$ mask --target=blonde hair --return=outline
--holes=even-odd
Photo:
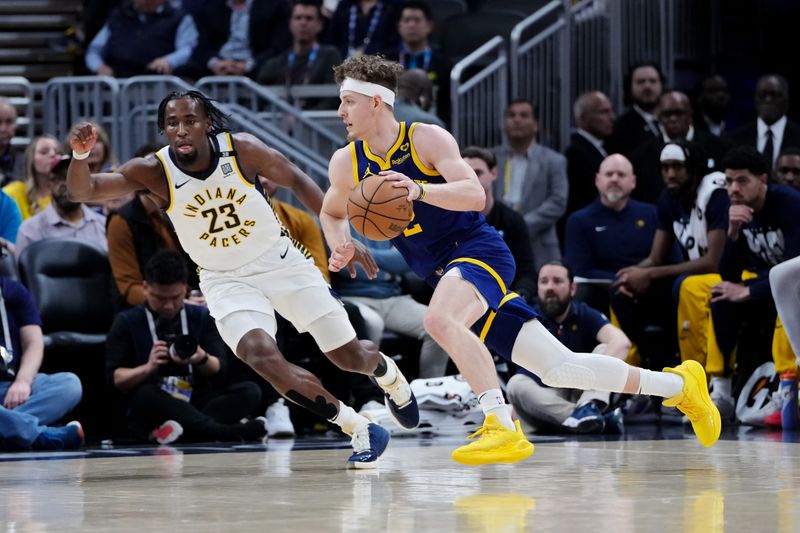
[[[24,151],[24,176],[23,180],[26,190],[26,197],[31,210],[31,214],[38,212],[37,206],[38,206],[36,195],[35,156],[36,150],[39,142],[44,139],[49,139],[55,142],[59,152],[63,153],[63,146],[56,137],[48,134],[43,134],[33,138]]]

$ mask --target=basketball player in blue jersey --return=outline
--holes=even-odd
[[[717,441],[721,427],[719,414],[709,398],[705,374],[701,366],[692,360],[664,373],[631,367],[619,359],[597,354],[575,354],[562,345],[540,323],[535,312],[507,288],[514,276],[514,262],[500,235],[487,224],[480,213],[486,198],[474,172],[461,158],[457,143],[448,132],[434,125],[397,123],[393,114],[394,89],[401,66],[376,55],[349,58],[335,69],[336,82],[340,84],[340,115],[346,125],[351,144],[333,154],[329,167],[331,186],[326,193],[320,217],[331,250],[330,269],[336,271],[349,265],[354,253],[345,207],[351,190],[359,181],[379,175],[408,192],[408,200],[414,202],[414,220],[393,242],[415,272],[435,288],[424,323],[429,334],[446,350],[477,395],[486,417],[477,440],[452,452],[453,460],[466,464],[514,462],[528,457],[534,450],[514,421],[501,392],[492,359],[482,340],[503,356],[541,377],[545,384],[555,387],[660,395],[689,416],[699,440],[707,447]]]
[[[401,427],[414,428],[420,420],[416,401],[405,378],[392,360],[382,355],[372,343],[358,340],[341,303],[332,296],[318,268],[293,245],[288,232],[281,226],[256,176],[265,176],[273,183],[289,188],[312,212],[319,213],[324,195],[316,184],[282,155],[248,134],[229,134],[225,116],[200,92],[171,93],[160,104],[157,124],[170,143],[150,159],[134,158],[112,173],[91,174],[85,160],[97,141],[97,132],[89,123],[77,124],[68,137],[74,155],[68,171],[69,194],[76,201],[102,201],[136,191],[147,191],[160,200],[176,231],[181,244],[200,268],[200,286],[223,339],[233,351],[287,398],[331,421],[352,437],[354,451],[347,464],[356,468],[372,468],[388,444],[389,432],[360,415],[326,391],[314,375],[286,361],[277,348],[275,310],[301,330],[309,332],[329,359],[343,369],[368,375],[384,390],[389,411]],[[373,276],[377,269],[371,256],[359,247],[349,255]]]

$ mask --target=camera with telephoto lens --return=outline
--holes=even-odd
[[[11,366],[13,359],[12,353],[7,350],[4,346],[0,346],[0,380],[13,378],[15,374]]]
[[[181,359],[188,359],[197,351],[198,343],[196,339],[190,335],[182,334],[162,334],[158,338],[167,343],[170,356],[175,356]]]

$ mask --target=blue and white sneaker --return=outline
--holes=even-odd
[[[393,365],[396,371],[396,379],[392,384],[384,386],[380,385],[374,377],[369,378],[385,392],[385,404],[390,416],[395,422],[399,426],[405,429],[413,429],[417,427],[419,423],[419,411],[417,401],[412,391],[408,382],[396,364],[392,359],[381,354],[384,358],[388,365]]]
[[[390,434],[386,429],[375,423],[369,423],[355,430],[351,437],[351,442],[354,452],[347,461],[347,468],[364,469],[376,468],[378,459],[384,452],[390,439]]]
[[[562,426],[576,433],[599,433],[603,431],[605,423],[602,413],[596,404],[591,401],[577,407],[573,412],[562,424]]]

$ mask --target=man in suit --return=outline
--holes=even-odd
[[[694,118],[694,126],[696,130],[708,132],[716,136],[722,136],[726,131],[726,119],[731,98],[730,92],[727,81],[721,75],[709,75],[701,82],[699,94],[697,98],[696,112]]]
[[[633,67],[626,79],[626,101],[631,103],[631,108],[619,116],[614,126],[614,133],[608,144],[610,153],[618,152],[629,157],[632,151],[641,144],[650,139],[659,137],[660,134],[654,112],[663,91],[663,75],[657,65],[653,63],[641,63]]]
[[[250,0],[232,0],[228,2],[220,0],[213,0],[202,3],[195,15],[199,39],[189,64],[179,75],[198,78],[207,75],[244,75],[255,76],[259,71],[259,66],[268,58],[276,55],[293,44],[288,29],[290,3],[282,1]]]
[[[714,169],[730,147],[728,141],[704,131],[697,131],[693,125],[693,113],[689,98],[683,92],[671,91],[661,96],[656,112],[661,134],[659,138],[650,139],[633,151],[631,157],[638,180],[634,198],[650,203],[657,203],[660,194],[664,187],[661,171],[660,154],[665,144],[685,139],[700,148],[706,158],[709,171]]]
[[[494,148],[500,175],[494,186],[495,198],[506,203],[523,215],[530,235],[536,270],[546,263],[560,258],[559,242],[556,232],[556,223],[565,212],[568,193],[568,182],[566,172],[566,158],[560,154],[536,143],[539,127],[535,106],[529,100],[514,100],[506,108],[504,123],[506,143]]]
[[[602,162],[608,154],[604,142],[609,138],[613,131],[615,115],[610,101],[606,95],[599,91],[591,91],[580,95],[573,105],[574,116],[578,129],[572,133],[570,144],[565,152],[569,185],[569,196],[567,206],[567,215],[591,203],[597,195],[594,183],[595,177]]]
[[[752,146],[767,157],[773,165],[784,147],[795,146],[800,146],[800,125],[788,119],[786,114],[789,106],[789,93],[788,82],[783,76],[775,74],[768,74],[758,79],[755,95],[755,105],[758,116],[756,120],[730,133],[729,138],[734,144]]]

